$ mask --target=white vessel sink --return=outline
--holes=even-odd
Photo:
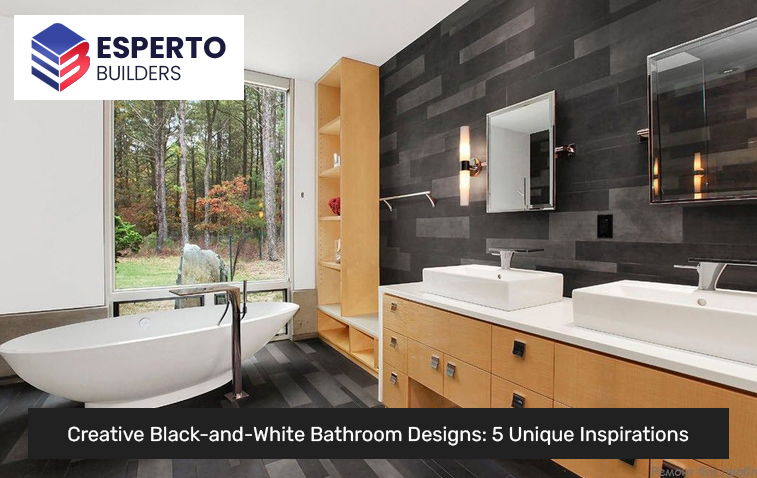
[[[622,281],[580,289],[573,291],[574,325],[608,333],[757,365],[757,348],[754,343],[757,332],[757,293],[722,290],[712,291],[701,291],[694,287],[665,284],[630,281]]]
[[[560,301],[563,293],[563,278],[561,274],[537,271],[514,269],[504,270],[496,266],[467,265],[449,267],[429,268],[423,269],[423,287],[426,292],[446,297],[508,311],[537,306]]]

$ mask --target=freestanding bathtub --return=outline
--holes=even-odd
[[[86,407],[157,407],[187,399],[217,388],[231,380],[231,310],[227,313],[222,323],[218,324],[226,306],[191,308],[110,318],[55,328],[19,337],[0,345],[0,354],[21,378],[43,391],[75,401],[84,402]],[[248,312],[241,324],[241,344],[243,360],[261,349],[292,317],[300,306],[284,302],[248,303]]]

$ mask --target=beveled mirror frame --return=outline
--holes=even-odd
[[[724,203],[738,201],[757,201],[757,184],[754,185],[755,192],[748,194],[735,194],[731,196],[707,197],[684,199],[663,199],[661,188],[662,180],[660,164],[656,159],[660,150],[660,139],[657,132],[655,119],[656,105],[655,98],[653,62],[667,57],[674,53],[682,53],[707,44],[728,38],[734,35],[748,30],[757,29],[757,17],[743,22],[647,56],[647,89],[648,129],[638,131],[641,139],[647,138],[648,148],[649,203],[653,205],[664,204],[703,204]],[[658,180],[657,187],[661,192],[656,194],[655,187],[655,180]]]
[[[516,104],[505,107],[487,114],[486,119],[487,149],[487,164],[486,193],[487,213],[519,212],[540,211],[551,211],[556,209],[556,157],[555,150],[557,142],[556,139],[556,93],[554,90],[549,92],[529,99]],[[550,189],[549,194],[550,200],[549,204],[540,205],[540,207],[530,207],[528,204],[525,208],[519,209],[494,209],[491,204],[491,166],[492,162],[490,138],[491,138],[491,118],[516,110],[544,100],[548,99],[550,103],[549,108],[550,122],[551,126],[550,133]]]

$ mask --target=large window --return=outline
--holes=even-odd
[[[170,101],[115,101],[113,105],[113,192],[115,219],[115,268],[113,284],[115,290],[155,288],[215,282],[268,281],[288,279],[285,239],[287,156],[287,90],[245,83],[244,101],[202,100]]]

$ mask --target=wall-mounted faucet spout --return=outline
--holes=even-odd
[[[541,252],[545,249],[502,249],[492,248],[487,251],[495,256],[499,256],[501,261],[501,270],[510,270],[511,266],[511,262],[513,257],[516,253],[526,253]]]
[[[697,258],[691,258],[688,262],[697,263],[697,266],[679,265],[675,265],[674,268],[689,269],[694,269],[698,271],[699,276],[698,289],[704,291],[716,291],[719,279],[728,265],[757,267],[757,260],[735,260],[719,259]]]
[[[232,312],[232,385],[233,389],[231,393],[224,395],[230,402],[234,403],[249,396],[242,388],[241,343],[241,320],[243,315],[246,314],[246,298],[247,284],[244,280],[242,294],[238,287],[227,285],[217,285],[202,287],[187,288],[170,290],[171,293],[180,296],[192,296],[213,293],[225,293]]]

